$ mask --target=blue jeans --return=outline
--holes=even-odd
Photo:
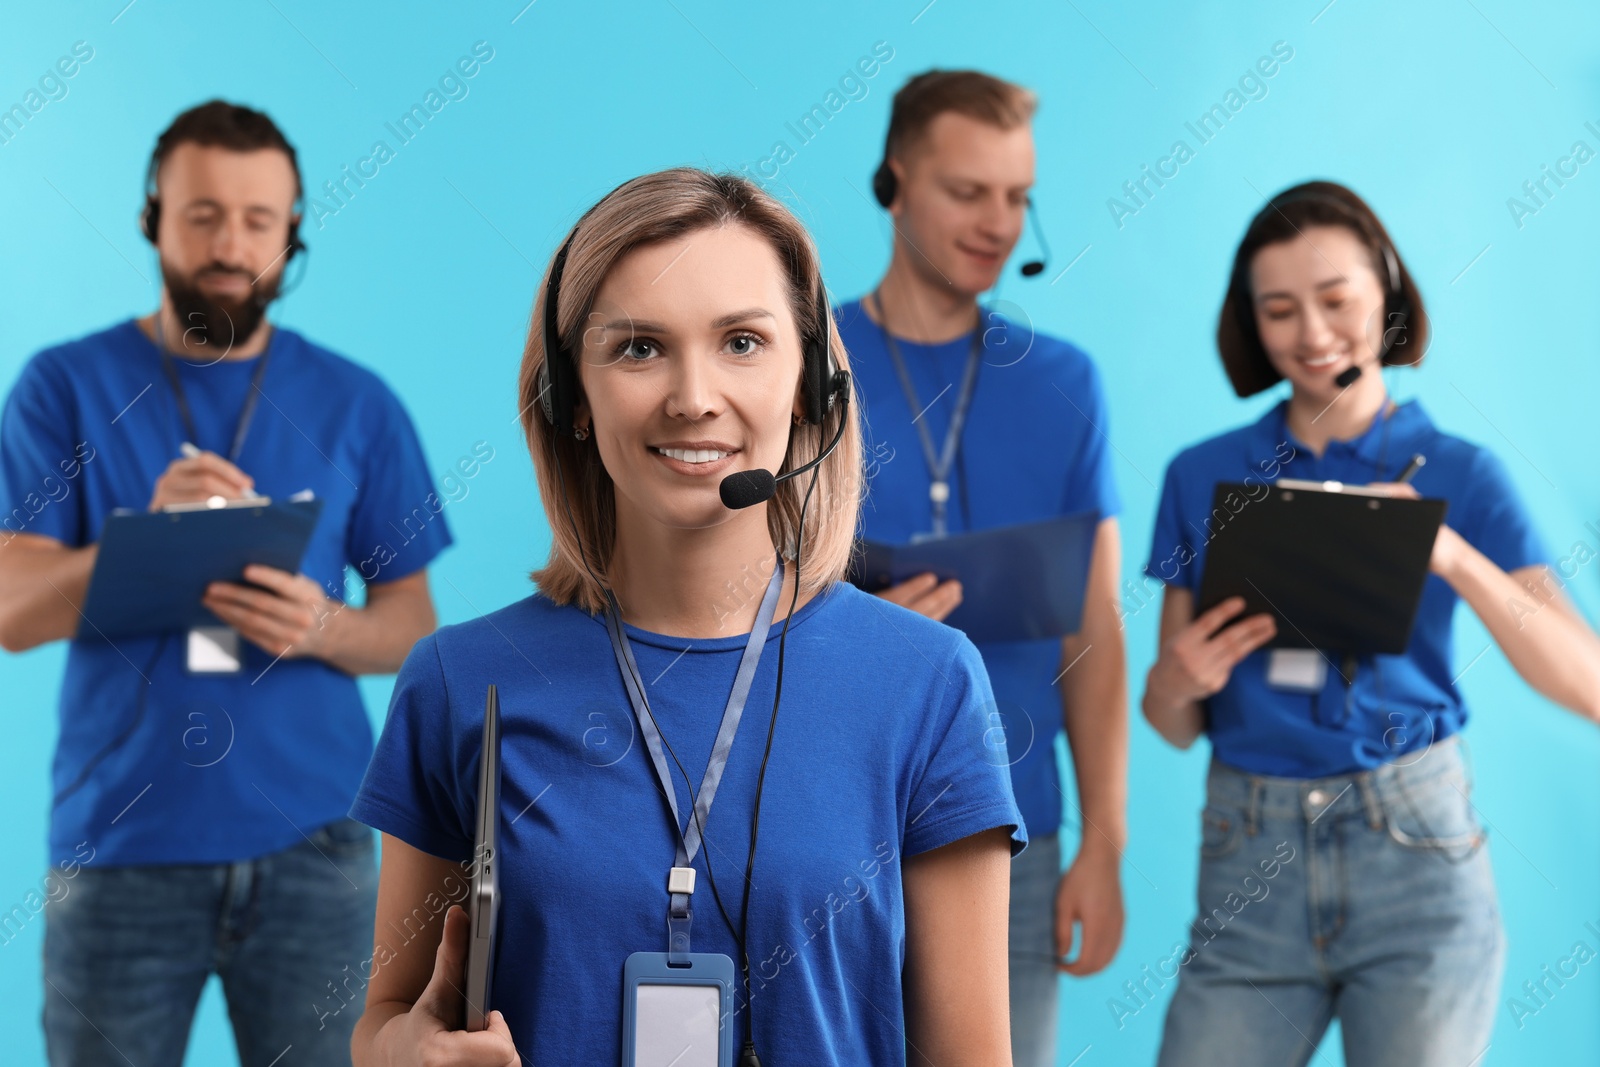
[[[1198,891],[1199,915],[1191,927],[1189,945],[1147,976],[1145,993],[1176,976],[1179,984],[1167,1012],[1159,1065],[1305,1065],[1333,1017],[1340,1019],[1346,1063],[1363,1067],[1463,1067],[1476,1061],[1489,1043],[1504,961],[1505,943],[1483,830],[1468,798],[1470,786],[1455,738],[1366,773],[1308,780],[1254,776],[1214,762],[1209,774]]]
[[[1057,1056],[1058,980],[1055,933],[1055,898],[1061,874],[1061,852],[1058,834],[1031,837],[1027,847],[1011,864],[1009,924],[1009,977],[1011,1037],[1014,1067],[1055,1067]]]
[[[344,818],[311,832],[303,843],[255,859],[217,865],[82,867],[68,883],[69,892],[46,908],[44,1029],[51,1067],[165,1067],[182,1063],[197,1002],[210,973],[220,975],[242,1067],[349,1065],[351,1033],[363,1007],[373,943],[376,893],[375,840],[370,828]]]

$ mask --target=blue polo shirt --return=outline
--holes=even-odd
[[[1288,432],[1286,399],[1254,424],[1212,438],[1178,453],[1166,472],[1146,575],[1198,594],[1208,544],[1216,531],[1209,521],[1217,482],[1271,483],[1281,477],[1361,483],[1394,480],[1417,452],[1427,461],[1411,482],[1422,496],[1448,501],[1446,523],[1505,572],[1552,561],[1501,461],[1483,448],[1438,430],[1415,399],[1401,404],[1354,440],[1330,442],[1320,459]],[[1337,671],[1330,669],[1320,694],[1269,687],[1265,676],[1270,650],[1257,650],[1237,665],[1225,687],[1203,704],[1214,757],[1231,766],[1262,775],[1307,778],[1361,771],[1457,733],[1468,715],[1451,662],[1452,620],[1458,597],[1446,581],[1430,573],[1406,653],[1362,657],[1349,692]]]
[[[988,312],[984,314],[985,350],[951,482],[946,524],[950,534],[1030,522],[1089,511],[1112,517],[1121,507],[1112,477],[1107,407],[1098,372],[1088,355],[1074,346]],[[931,529],[930,478],[913,417],[879,328],[856,300],[837,308],[836,314],[864,417],[867,488],[862,511],[865,538],[902,544]],[[1064,721],[1057,681],[1063,667],[1060,640],[986,643],[977,646],[990,677],[1014,762],[1011,772],[1018,803],[1032,837],[1056,833],[1062,821],[1063,797],[1054,743]],[[942,446],[971,348],[970,335],[938,346],[896,341],[918,395],[936,449]],[[962,507],[962,482],[969,507]]]
[[[182,633],[161,637],[71,639],[61,691],[49,847],[52,864],[67,861],[82,841],[94,846],[97,865],[222,863],[254,857],[301,842],[303,833],[345,815],[371,753],[372,733],[354,678],[316,659],[279,659],[242,640],[243,670],[229,675],[189,675],[185,639]],[[324,505],[300,569],[335,599],[343,599],[347,566],[372,583],[396,580],[422,568],[452,541],[414,430],[398,400],[376,375],[279,327],[273,333],[259,401],[238,461],[258,492],[278,500],[309,488]],[[131,321],[40,353],[26,363],[0,414],[0,549],[16,533],[40,534],[76,548],[96,542],[112,509],[143,510],[187,434],[154,344]],[[176,360],[202,448],[226,456],[259,358],[206,364]]]
[[[379,930],[372,967],[381,966],[467,893],[486,690],[496,684],[502,716],[499,882],[503,899],[492,1008],[503,1012],[521,1055],[530,1063],[619,1064],[623,967],[629,953],[666,951],[667,872],[674,862],[675,831],[627,697],[602,617],[534,595],[474,621],[442,628],[416,645],[399,674],[385,727],[351,815],[426,852],[465,864],[400,927]],[[1018,852],[1025,839],[1006,775],[1004,741],[988,719],[990,692],[977,652],[961,634],[839,582],[801,607],[788,628],[782,699],[762,796],[748,928],[757,1047],[768,1060],[799,1064],[904,1064],[902,973],[905,954],[903,859],[1002,826]],[[707,863],[732,921],[739,922],[756,782],[772,713],[782,620],[770,630],[697,856],[691,948],[740,960],[737,945],[713,898]],[[654,715],[689,779],[699,786],[748,635],[681,639],[625,626]],[[679,813],[690,819],[689,789],[670,760]],[[741,991],[733,1023],[741,1043],[752,1016]]]

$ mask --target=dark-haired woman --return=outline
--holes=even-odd
[[[1281,192],[1253,220],[1238,250],[1217,333],[1224,364],[1238,395],[1249,396],[1286,379],[1290,395],[1257,422],[1182,450],[1167,470],[1147,572],[1166,583],[1157,660],[1149,673],[1142,711],[1169,743],[1186,748],[1203,732],[1212,740],[1195,922],[1188,947],[1172,957],[1178,985],[1166,1019],[1160,1065],[1305,1064],[1336,1016],[1349,1064],[1468,1067],[1489,1044],[1505,944],[1488,857],[1456,736],[1467,716],[1451,655],[1451,620],[1458,599],[1467,601],[1520,675],[1542,695],[1591,719],[1600,719],[1600,643],[1547,572],[1550,558],[1500,461],[1486,450],[1437,429],[1415,400],[1397,404],[1388,395],[1380,368],[1420,362],[1429,331],[1420,295],[1380,221],[1358,196],[1336,183],[1313,182]],[[1449,519],[1436,538],[1421,606],[1405,654],[1359,657],[1352,672],[1300,650],[1266,649],[1277,625],[1269,613],[1241,619],[1238,597],[1195,616],[1215,484],[1252,478],[1376,483],[1388,495],[1446,499]],[[1396,478],[1419,452],[1427,461],[1408,486]]]

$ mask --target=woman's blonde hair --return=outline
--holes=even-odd
[[[804,344],[819,328],[820,261],[807,231],[787,208],[746,178],[688,168],[675,168],[635,178],[608,194],[580,220],[571,237],[557,298],[556,319],[564,358],[579,359],[582,330],[601,284],[616,264],[633,250],[706,228],[731,224],[745,225],[770,243],[786,271],[790,304]],[[593,442],[558,436],[541,409],[541,370],[547,358],[543,327],[550,269],[548,265],[535,304],[519,375],[519,408],[553,542],[549,560],[530,575],[544,595],[560,604],[576,603],[592,614],[604,609],[616,528],[615,488]],[[845,577],[854,547],[862,486],[862,442],[855,404],[836,400],[822,424],[793,425],[781,473],[813,459],[845,419],[844,431],[836,450],[816,468],[816,488],[807,510],[801,583],[808,596]],[[802,499],[812,476],[808,473],[781,483],[768,506],[768,526],[774,545],[791,559],[795,551]],[[824,324],[837,368],[847,371],[849,362],[831,313]],[[769,573],[762,561],[749,561],[756,596]],[[716,590],[718,597],[746,598],[746,589]]]

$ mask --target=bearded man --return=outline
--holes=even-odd
[[[345,1063],[358,1008],[346,1010],[348,983],[371,954],[376,878],[372,832],[346,816],[371,754],[372,737],[355,676],[395,672],[413,643],[436,625],[424,567],[451,542],[413,425],[378,375],[266,320],[290,263],[306,254],[297,234],[301,183],[294,149],[266,114],[215,100],[181,114],[155,143],[140,226],[158,253],[163,288],[155,313],[40,352],[26,364],[0,412],[0,645],[13,652],[67,639],[48,849],[54,890],[44,910],[45,1035],[51,1064],[180,1064],[199,996],[211,973],[219,976],[243,1062],[313,1064]],[[251,564],[238,581],[212,582],[202,597],[215,623],[195,630],[108,639],[81,617],[105,521],[112,511],[238,501],[247,497],[319,499],[322,505],[298,574]],[[366,595],[347,604],[346,568],[359,570]]]

